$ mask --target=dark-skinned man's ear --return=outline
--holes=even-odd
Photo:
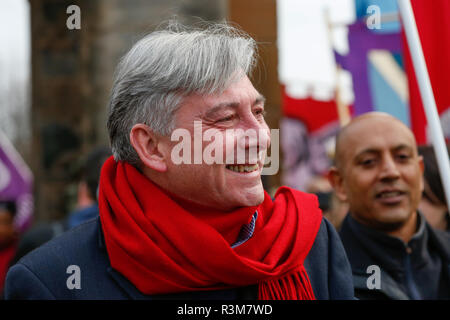
[[[333,188],[335,193],[339,200],[343,202],[347,201],[347,195],[344,188],[343,184],[343,180],[341,175],[339,171],[336,167],[332,166],[330,169],[327,176],[328,180]]]

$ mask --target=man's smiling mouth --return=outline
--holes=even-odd
[[[401,190],[384,190],[376,194],[376,199],[381,203],[388,205],[393,205],[397,204],[401,202],[405,199],[406,194],[407,193]]]
[[[226,165],[226,169],[236,172],[243,173],[247,173],[259,170],[259,166],[258,164],[254,164],[252,165]]]
[[[404,192],[395,190],[397,191],[385,191],[381,192],[376,195],[376,198],[379,198],[383,199],[397,197],[405,194]]]

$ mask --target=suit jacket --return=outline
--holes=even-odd
[[[257,299],[257,286],[252,286],[224,290],[188,292],[182,293],[158,295],[146,295],[139,292],[135,286],[123,276],[111,267],[104,242],[100,219],[98,217],[66,232],[28,254],[10,269],[7,275],[5,290],[5,299],[102,299],[106,300],[125,299],[193,299],[225,300],[232,299]],[[312,248],[305,261],[305,266],[317,299],[350,299],[354,297],[351,269],[341,242],[337,233],[331,224],[324,219]],[[75,279],[79,274],[79,282]]]

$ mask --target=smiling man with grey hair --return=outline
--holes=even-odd
[[[171,22],[168,27],[151,33],[135,44],[121,61],[116,72],[109,105],[108,128],[113,154],[103,166],[99,186],[100,217],[70,231],[26,256],[9,271],[6,286],[6,298],[15,299],[258,299],[353,299],[350,267],[338,235],[329,222],[323,219],[315,196],[281,186],[273,198],[265,192],[261,180],[266,152],[271,142],[270,131],[264,119],[264,97],[254,87],[249,78],[256,62],[256,42],[246,34],[226,24],[209,24],[201,28],[187,28]]]

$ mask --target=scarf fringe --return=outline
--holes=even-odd
[[[259,284],[258,295],[259,300],[316,300],[305,268],[302,266],[292,273],[279,278],[270,279]]]

